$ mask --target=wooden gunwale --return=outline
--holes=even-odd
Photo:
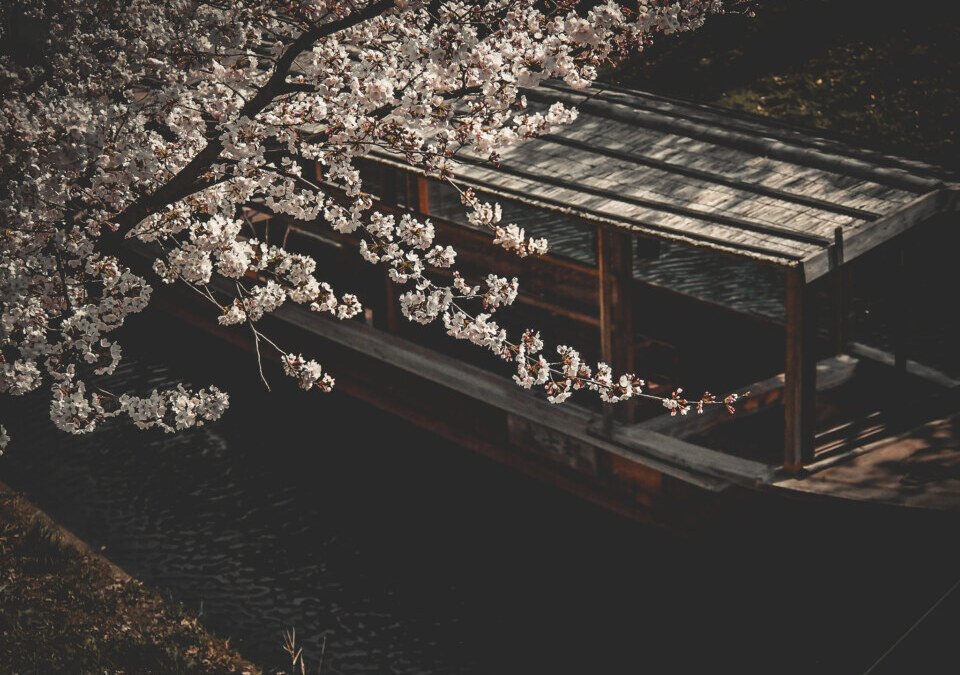
[[[653,432],[643,434],[644,443],[633,450],[598,438],[589,431],[594,416],[575,406],[553,406],[530,395],[506,379],[403,339],[355,322],[340,322],[321,317],[300,308],[285,305],[275,312],[279,318],[344,346],[374,357],[431,382],[460,391],[486,404],[556,430],[583,442],[600,445],[606,450],[631,460],[638,461],[666,474],[712,491],[725,489],[724,477],[712,471],[700,472],[696,466],[674,466],[655,456],[649,456],[657,442],[668,442],[673,447],[678,445],[675,439]],[[692,444],[680,442],[683,447],[694,448]],[[723,455],[715,451],[706,450],[712,454]]]
[[[749,486],[770,484],[780,475],[779,468],[770,465],[724,453],[655,432],[640,425],[618,425],[613,428],[610,440],[615,443],[681,468],[728,479],[738,484]]]
[[[462,393],[489,406],[547,427],[578,440],[633,461],[641,463],[665,474],[710,491],[723,491],[729,484],[726,479],[710,472],[700,473],[693,467],[678,467],[622,446],[596,437],[589,428],[595,416],[588,411],[573,405],[554,406],[529,394],[507,379],[415,343],[356,321],[338,321],[286,303],[273,313],[275,318],[428,381]],[[216,291],[229,293],[231,289],[225,282],[216,278],[211,284]],[[647,441],[669,438],[652,431],[644,436]]]
[[[367,354],[351,342],[332,340],[320,333],[301,328],[274,316],[270,322],[287,325],[294,330],[304,330],[329,344],[335,352],[355,354],[357,361],[349,360],[353,367],[369,367],[372,362],[383,363],[373,385],[369,376],[338,378],[337,390],[406,420],[468,450],[625,517],[650,524],[674,527],[687,521],[685,512],[697,508],[699,503],[730,488],[731,482],[713,476],[686,471],[600,439],[594,439],[582,433],[588,413],[569,405],[568,415],[542,418],[530,424],[555,438],[570,438],[597,453],[597,469],[603,469],[598,475],[586,475],[562,465],[530,448],[495,440],[483,434],[475,434],[441,415],[425,412],[420,382],[433,387],[435,402],[447,401],[450,397],[438,393],[450,390],[421,377],[421,371],[415,368],[404,368]],[[156,307],[244,350],[252,351],[255,347],[247,334],[197,317],[202,308],[197,297],[164,287],[158,295]],[[530,418],[499,408],[489,408],[486,401],[477,398],[478,411],[485,418],[490,417],[483,409],[493,409],[503,415],[495,424],[510,427],[513,420]],[[356,322],[342,322],[349,335],[366,327]],[[421,361],[424,365],[448,358],[428,350],[428,360]],[[466,364],[451,359],[455,369],[462,370]],[[264,356],[273,363],[279,360],[271,351]],[[398,387],[407,392],[407,396],[392,395]],[[374,331],[376,340],[389,336],[381,331]],[[315,316],[330,326],[339,322]],[[518,388],[510,382],[507,387]]]

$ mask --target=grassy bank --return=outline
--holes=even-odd
[[[224,641],[213,637],[178,604],[159,596],[93,552],[67,532],[60,529],[22,497],[0,484],[0,672],[25,675],[35,673],[259,673],[258,669],[247,663]]]
[[[948,5],[930,0],[916,0],[907,8],[890,0],[755,0],[755,17],[738,14],[710,18],[703,30],[662,39],[645,52],[603,77],[614,83],[767,116],[856,138],[859,143],[960,170],[960,153],[957,121],[960,117],[960,25],[943,9]]]

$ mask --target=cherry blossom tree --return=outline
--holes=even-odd
[[[276,349],[286,372],[304,389],[330,390],[334,378],[316,361],[275,343],[261,328],[263,317],[289,301],[344,320],[362,311],[359,299],[318,279],[315,260],[242,235],[242,206],[257,198],[273,212],[307,220],[321,219],[339,233],[354,233],[365,261],[387,267],[391,280],[409,288],[400,298],[402,313],[416,323],[442,322],[448,334],[486,348],[517,365],[515,379],[521,387],[543,386],[553,403],[580,389],[594,390],[606,402],[642,396],[658,399],[675,414],[736,399],[687,401],[677,393],[665,400],[645,393],[643,380],[632,374],[615,375],[607,365],[587,366],[573,347],[560,346],[552,361],[535,329],[511,338],[491,317],[516,299],[518,282],[495,275],[469,281],[455,271],[456,250],[436,240],[430,220],[380,213],[362,185],[355,161],[377,147],[399,154],[418,171],[457,187],[471,223],[490,232],[490,242],[522,256],[543,255],[549,244],[501,220],[501,210],[457,183],[458,158],[466,151],[495,164],[502,149],[576,119],[576,110],[559,103],[540,110],[529,109],[522,91],[552,77],[581,89],[595,81],[598,69],[646,46],[656,34],[694,29],[720,8],[718,0],[644,0],[630,8],[610,2],[579,8],[574,0],[435,0],[208,0],[33,0],[2,9],[7,51],[0,59],[3,92],[0,226],[0,393],[20,395],[48,385],[55,426],[72,433],[88,433],[106,418],[125,416],[141,428],[181,429],[219,418],[229,397],[215,387],[192,391],[181,386],[142,397],[110,394],[97,387],[97,379],[114,371],[123,353],[112,332],[150,303],[151,283],[183,283],[210,301],[212,320],[250,332],[258,349]],[[152,279],[133,273],[122,261],[130,239],[155,250]],[[452,284],[443,284],[430,271],[441,267],[454,271]],[[214,276],[230,281],[231,296],[212,289]],[[322,168],[322,182],[302,170],[316,161]],[[0,426],[0,450],[10,440]]]

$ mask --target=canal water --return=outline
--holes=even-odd
[[[0,476],[137,578],[172,594],[248,657],[272,669],[285,666],[281,630],[294,626],[310,666],[315,668],[325,639],[324,673],[480,674],[491,673],[861,673],[960,577],[956,522],[920,512],[904,513],[757,497],[736,508],[724,505],[696,532],[668,532],[633,524],[510,471],[336,392],[328,395],[300,393],[274,373],[271,395],[258,383],[254,358],[182,327],[140,316],[127,343],[152,345],[132,352],[105,388],[146,390],[184,380],[195,385],[217,384],[232,392],[232,406],[221,422],[173,436],[111,424],[85,437],[68,437],[51,428],[42,396],[5,406],[1,417],[15,438],[0,461]],[[941,660],[942,654],[926,650],[917,658]]]

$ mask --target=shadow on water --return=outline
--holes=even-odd
[[[955,521],[931,516],[749,498],[724,510],[695,535],[652,530],[617,518],[500,467],[338,393],[310,396],[286,388],[278,375],[272,396],[258,384],[253,358],[190,332],[143,317],[138,319],[141,345],[107,386],[123,390],[171,384],[184,373],[194,385],[219,384],[232,392],[232,408],[219,424],[172,436],[115,425],[78,439],[53,431],[39,398],[28,399],[2,415],[15,438],[0,466],[1,476],[141,580],[169,590],[248,657],[270,666],[282,666],[281,629],[293,625],[314,665],[326,636],[325,673],[473,673],[798,672],[863,672],[959,575]]]

